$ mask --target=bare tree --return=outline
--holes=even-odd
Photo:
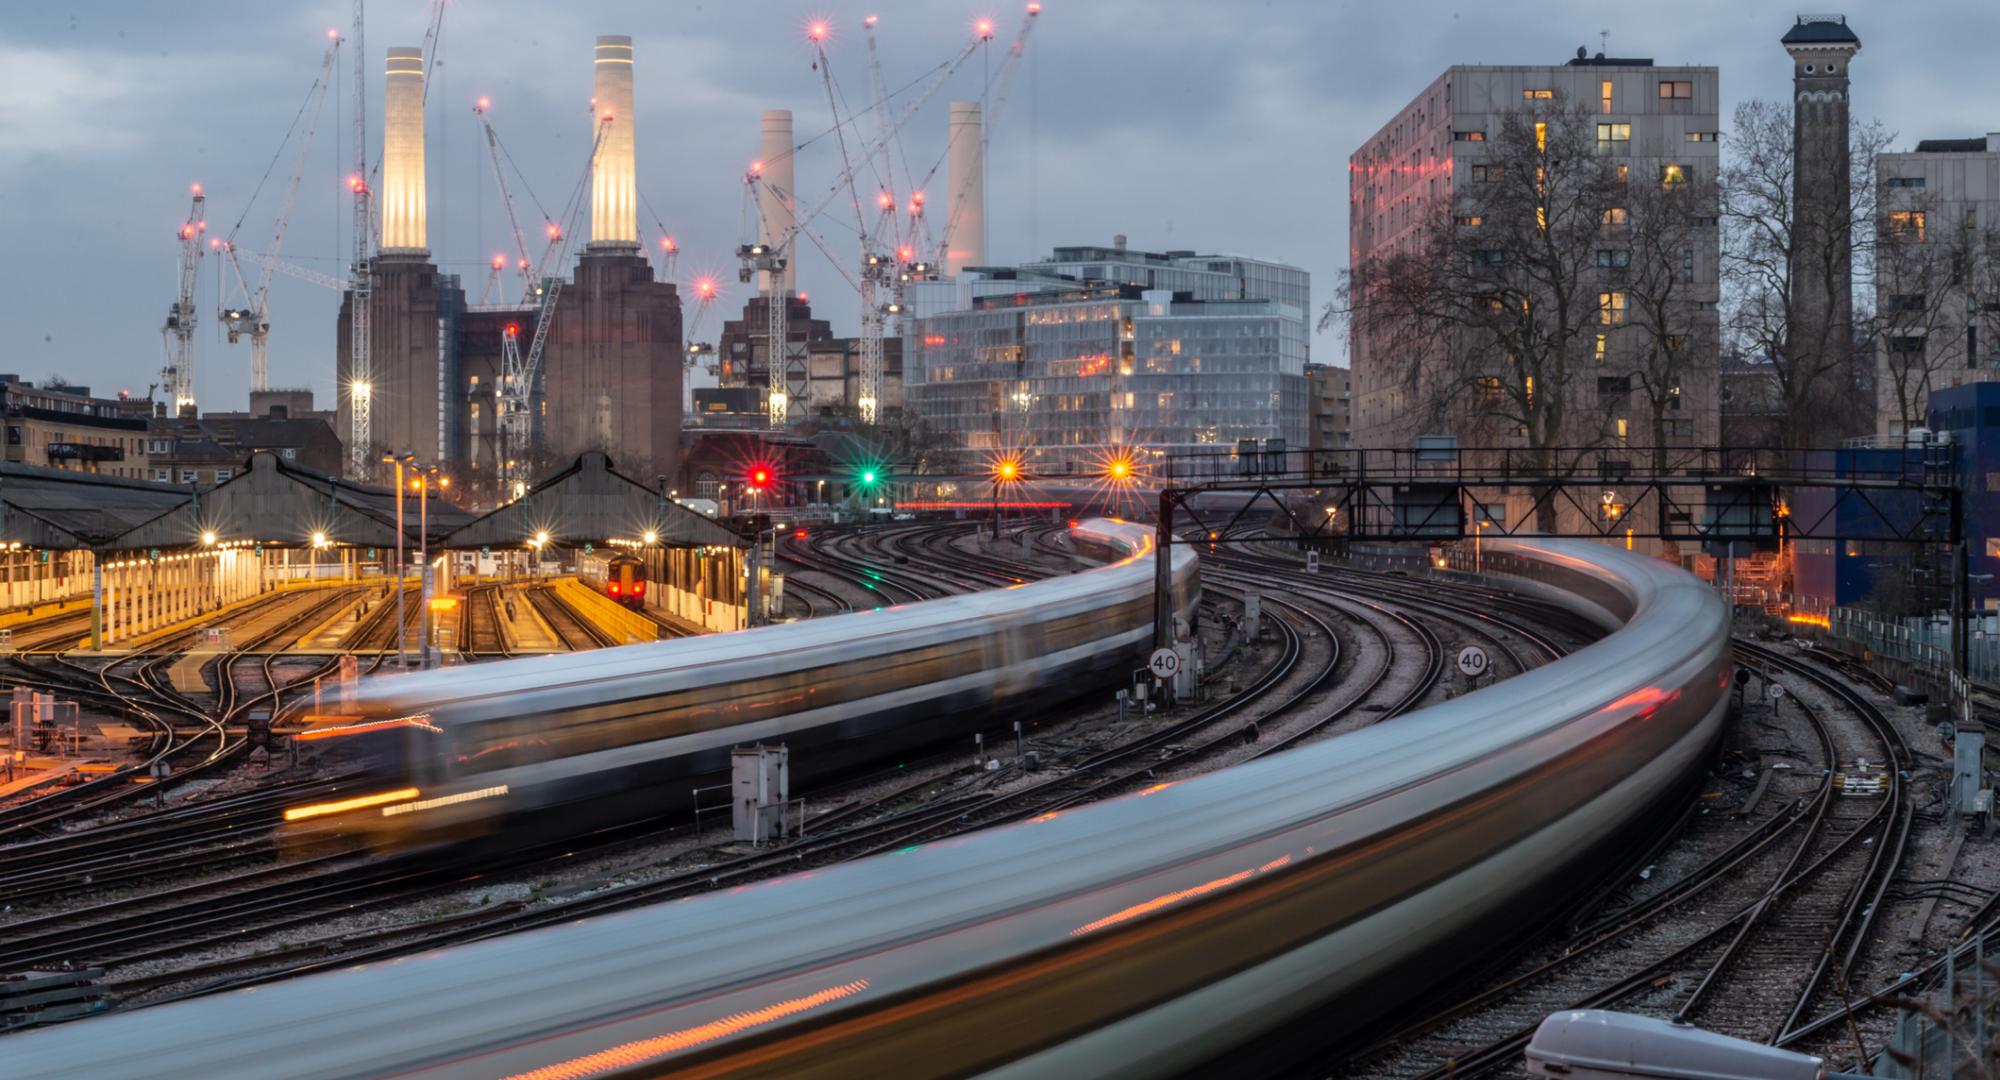
[[[1785,444],[1796,447],[1867,427],[1865,369],[1857,365],[1857,339],[1867,340],[1875,313],[1854,311],[1854,297],[1871,298],[1877,199],[1873,162],[1890,137],[1876,122],[1852,126],[1846,172],[1837,168],[1838,147],[1796,144],[1790,104],[1752,98],[1737,106],[1722,177],[1723,279],[1729,295],[1726,324],[1739,352],[1769,364],[1784,409],[1780,425]],[[1823,180],[1806,184],[1803,207],[1794,181],[1797,173]]]
[[[1369,258],[1350,270],[1341,311],[1359,333],[1408,350],[1406,397],[1422,422],[1444,421],[1490,445],[1515,437],[1525,442],[1537,469],[1560,470],[1558,449],[1603,439],[1606,419],[1594,407],[1596,335],[1624,323],[1627,299],[1597,275],[1596,249],[1628,232],[1631,219],[1619,160],[1598,151],[1595,113],[1556,105],[1502,113],[1469,177],[1454,177],[1455,199],[1423,209],[1430,215],[1411,249]],[[1542,499],[1540,527],[1554,528],[1554,505]]]
[[[1715,232],[1719,189],[1713,177],[1689,176],[1683,166],[1662,167],[1662,175],[1629,183],[1628,203],[1631,219],[1628,237],[1629,267],[1612,269],[1628,300],[1628,316],[1623,331],[1614,338],[1616,366],[1624,370],[1647,411],[1647,439],[1653,449],[1652,467],[1657,474],[1670,468],[1669,448],[1694,442],[1696,410],[1714,408],[1714,389],[1720,346],[1719,319],[1712,294],[1699,281],[1697,262],[1716,249]]]

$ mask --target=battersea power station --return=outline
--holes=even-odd
[[[362,276],[367,292],[357,321],[355,288],[344,293],[338,324],[339,431],[352,433],[356,407],[367,409],[368,446],[350,449],[350,474],[367,471],[386,454],[413,454],[463,480],[462,498],[493,502],[506,476],[531,479],[587,450],[603,450],[627,476],[646,477],[673,472],[681,433],[682,305],[675,286],[657,279],[641,251],[636,209],[633,48],[627,36],[602,36],[595,46],[593,157],[590,179],[589,237],[567,281],[546,277],[513,304],[470,304],[458,276],[440,273],[427,246],[423,58],[418,48],[387,51],[383,149],[376,199],[380,224],[379,250]],[[357,376],[353,336],[357,322],[366,336],[365,371]],[[538,356],[532,354],[538,320],[551,319]],[[522,372],[523,393],[507,393],[508,372]],[[528,416],[504,427],[500,416],[510,408]]]

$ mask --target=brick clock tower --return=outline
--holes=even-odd
[[[1793,350],[1850,349],[1852,333],[1852,228],[1865,224],[1851,221],[1849,65],[1862,43],[1841,15],[1803,15],[1781,40],[1794,65],[1794,147],[1791,273],[1791,331],[1787,336]]]

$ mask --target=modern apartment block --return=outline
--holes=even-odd
[[[1876,310],[1885,323],[1877,339],[1877,432],[1894,436],[1927,424],[1929,393],[1969,383],[2000,380],[2000,131],[1980,138],[1920,140],[1913,152],[1880,154],[1875,163],[1881,198],[1883,248],[1878,254]]]
[[[1582,110],[1595,127],[1597,152],[1615,157],[1628,184],[1675,182],[1709,184],[1718,170],[1718,70],[1711,66],[1656,66],[1652,60],[1589,56],[1580,49],[1576,58],[1560,65],[1452,66],[1421,91],[1350,157],[1350,266],[1359,268],[1381,255],[1418,252],[1436,226],[1485,176],[1488,139],[1497,139],[1508,113]],[[1422,402],[1412,400],[1411,365],[1433,362],[1449,339],[1412,347],[1382,339],[1357,327],[1350,336],[1354,444],[1363,447],[1409,446],[1421,430]],[[1609,318],[1591,359],[1603,365],[1591,403],[1614,414],[1606,430],[1626,427],[1639,442],[1644,408],[1625,376],[1639,343],[1618,332],[1621,319]],[[1715,438],[1714,346],[1708,345],[1699,359],[1709,375],[1688,382],[1675,417],[1667,422],[1668,441],[1695,444]],[[1684,256],[1685,282],[1711,327],[1719,297],[1719,234],[1707,228]],[[1615,223],[1606,224],[1597,256],[1605,294],[1615,294],[1630,257]]]

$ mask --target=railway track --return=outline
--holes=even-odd
[[[567,649],[576,651],[613,646],[620,643],[572,606],[548,585],[530,586],[526,593],[528,600]]]
[[[1771,808],[1734,829],[1710,829],[1684,840],[1678,872],[1635,890],[1627,906],[1586,921],[1464,999],[1435,1006],[1422,1019],[1328,1065],[1367,1075],[1436,1077],[1489,1075],[1512,1068],[1542,1017],[1571,1008],[1620,1008],[1683,1018],[1759,1041],[1774,1041],[1803,1018],[1829,989],[1829,970],[1850,971],[1881,896],[1902,857],[1910,819],[1899,776],[1909,754],[1893,726],[1863,695],[1809,664],[1750,643],[1738,644],[1744,660],[1818,687],[1828,700],[1815,705],[1796,694],[1785,699],[1793,724],[1809,732],[1811,752],[1794,770],[1798,790],[1759,800]],[[1875,775],[1884,785],[1875,796],[1846,795],[1840,779],[1862,758],[1891,765]]]

